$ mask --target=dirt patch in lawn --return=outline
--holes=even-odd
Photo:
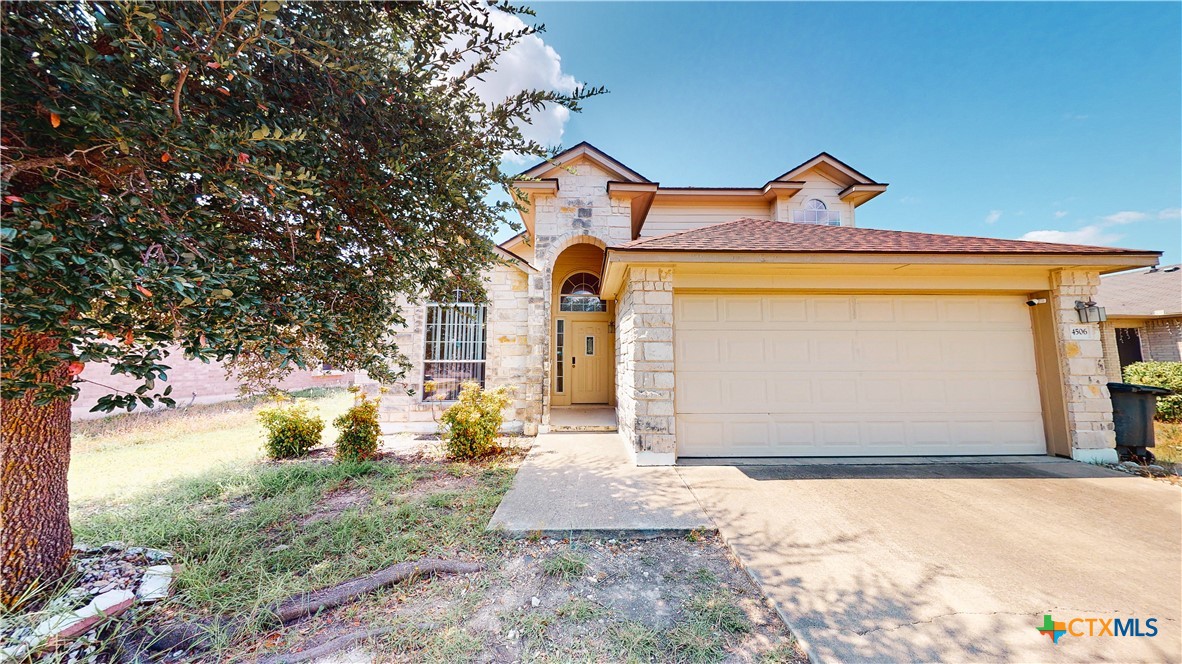
[[[249,658],[270,655],[298,658],[298,653],[360,630],[385,630],[349,647],[375,661],[448,661],[515,662],[520,661],[807,662],[806,656],[766,601],[716,537],[709,536],[692,541],[681,537],[644,540],[511,541],[480,574],[439,579],[399,588],[276,632],[250,648]]]
[[[315,509],[299,520],[299,524],[304,526],[323,521],[334,519],[352,508],[362,509],[369,504],[372,498],[370,491],[363,487],[342,486],[326,493],[322,499],[316,505]]]

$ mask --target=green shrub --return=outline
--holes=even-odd
[[[380,432],[378,413],[379,399],[369,399],[365,394],[355,391],[357,396],[354,405],[341,415],[334,419],[334,424],[340,431],[335,444],[335,461],[366,461],[376,457]]]
[[[311,412],[304,402],[286,403],[281,402],[271,407],[260,409],[258,416],[260,423],[269,432],[265,447],[268,457],[275,459],[294,458],[306,455],[310,449],[320,443],[324,425],[323,420]]]
[[[1182,362],[1139,362],[1128,365],[1124,370],[1124,380],[1128,383],[1153,386],[1169,389],[1175,392],[1173,396],[1158,397],[1156,419],[1164,421],[1182,421]]]
[[[490,390],[482,389],[477,383],[467,382],[462,385],[458,400],[442,414],[443,436],[448,455],[457,459],[467,459],[478,458],[497,451],[496,439],[497,433],[503,422],[502,410],[510,404],[509,389],[503,386]]]

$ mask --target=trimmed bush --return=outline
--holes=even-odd
[[[273,459],[297,458],[306,455],[310,449],[320,443],[324,425],[323,420],[311,412],[306,404],[302,402],[279,403],[271,407],[260,409],[258,415],[259,422],[269,432],[265,447],[268,456]]]
[[[1158,397],[1156,419],[1164,421],[1182,421],[1182,362],[1140,362],[1131,364],[1124,368],[1124,381],[1128,383],[1161,387],[1175,392],[1173,396]]]
[[[444,444],[450,457],[458,459],[469,459],[478,458],[497,451],[496,436],[503,422],[502,410],[510,404],[509,389],[503,386],[492,390],[482,389],[476,382],[466,382],[461,387],[458,400],[442,414]]]
[[[335,444],[335,461],[365,461],[376,457],[380,432],[380,426],[378,420],[379,399],[369,399],[364,393],[356,392],[355,404],[341,415],[334,419],[334,424],[340,431]]]

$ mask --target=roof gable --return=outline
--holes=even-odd
[[[537,179],[551,177],[560,169],[569,163],[582,159],[586,159],[604,170],[616,180],[623,182],[648,183],[651,181],[591,144],[585,141],[559,153],[550,159],[539,163],[517,176],[518,179]]]
[[[865,175],[826,152],[822,152],[776,178],[772,181],[790,181],[799,180],[802,175],[810,171],[816,171],[828,179],[845,187],[858,184],[881,184]]]

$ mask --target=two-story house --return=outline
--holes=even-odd
[[[516,396],[506,421],[529,436],[547,428],[566,407],[597,404],[614,408],[620,432],[639,464],[670,464],[687,457],[757,457],[1052,454],[1091,461],[1116,459],[1105,362],[1097,323],[1082,322],[1103,274],[1157,263],[1159,252],[858,228],[857,209],[888,188],[825,152],[760,185],[730,188],[661,186],[585,142],[523,173],[516,184],[526,195],[522,233],[501,245],[502,262],[487,269],[482,301],[413,304],[399,342],[414,366],[407,379],[414,392],[387,394],[382,411],[387,427],[430,427],[463,380],[514,387]]]

